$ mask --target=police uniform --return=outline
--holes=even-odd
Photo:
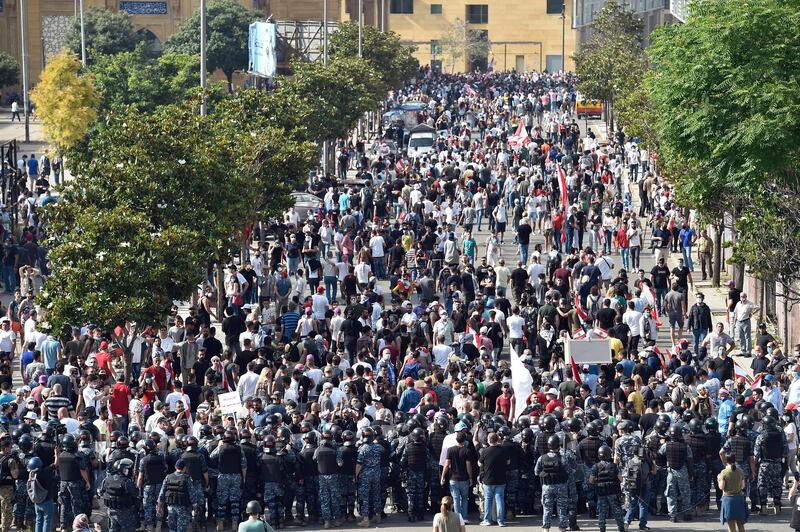
[[[622,509],[619,500],[619,496],[621,492],[619,480],[619,472],[616,464],[606,461],[601,461],[591,467],[590,474],[594,479],[594,487],[597,498],[597,502],[598,524],[601,532],[605,532],[606,520],[609,513],[616,522],[619,530],[624,530],[623,515]]]
[[[12,475],[12,465],[18,469],[18,465],[17,456],[10,452],[0,455],[0,512],[1,516],[0,525],[1,532],[8,532],[12,524],[13,512],[13,505],[15,498],[15,481]]]
[[[318,469],[313,457],[318,447],[311,444],[305,444],[299,455],[297,466],[299,469],[298,474],[302,477],[303,481],[302,486],[298,481],[297,486],[297,507],[298,517],[303,517],[307,511],[309,520],[313,522],[318,520],[320,514]]]
[[[584,493],[589,509],[590,516],[594,517],[596,513],[596,495],[594,491],[594,487],[588,481],[591,469],[598,461],[597,453],[600,447],[604,445],[603,440],[597,436],[588,436],[579,442],[577,449],[580,459],[583,464],[584,476]]]
[[[708,497],[708,490],[706,482],[707,476],[707,462],[706,458],[707,446],[706,434],[701,433],[690,433],[685,438],[687,445],[691,448],[693,459],[693,475],[690,481],[691,496],[691,500],[693,507],[697,508],[705,504]]]
[[[342,515],[350,518],[354,515],[356,496],[355,473],[358,451],[352,442],[346,442],[338,451],[341,462],[340,475],[340,482],[342,505],[343,503]]]
[[[341,487],[338,480],[340,471],[339,458],[335,449],[330,445],[323,445],[316,448],[313,458],[318,470],[318,498],[320,505],[320,515],[323,520],[328,521],[337,519],[340,515],[342,506],[341,495]]]
[[[30,525],[34,525],[35,515],[35,505],[31,502],[27,492],[27,482],[28,478],[27,463],[33,455],[28,455],[21,451],[18,451],[17,458],[19,465],[19,476],[15,481],[15,492],[13,510],[13,517],[17,524],[18,529],[23,528],[23,523]]]
[[[744,477],[744,492],[745,496],[750,496],[753,502],[756,498],[750,492],[750,476],[751,470],[750,457],[754,456],[753,447],[752,443],[747,436],[736,434],[724,442],[722,449],[727,453],[732,453],[735,458],[736,466],[742,470]]]
[[[571,529],[577,530],[577,507],[579,499],[579,487],[583,482],[583,469],[579,466],[575,452],[571,450],[565,450],[561,452],[563,462],[567,470],[568,476],[567,487],[568,513],[569,523]]]
[[[188,473],[175,471],[166,477],[158,496],[158,503],[167,507],[167,524],[170,532],[187,532],[192,519],[192,507],[201,505],[204,500],[202,491]]]
[[[757,437],[754,451],[754,455],[758,463],[758,469],[757,484],[759,497],[762,507],[767,503],[768,496],[772,496],[775,507],[780,509],[782,490],[782,465],[783,457],[788,456],[788,446],[785,435],[778,427],[765,427]]]
[[[196,489],[195,491],[200,494],[201,500],[199,504],[202,510],[205,504],[204,485],[204,475],[208,475],[208,467],[205,455],[198,450],[188,449],[182,453],[180,459],[184,460],[185,468],[185,472],[190,478]]]
[[[283,516],[283,485],[280,480],[284,478],[284,464],[282,459],[275,454],[269,453],[262,454],[259,466],[261,478],[264,479],[263,492],[263,498],[265,514],[270,522],[277,526],[281,517]]]
[[[156,512],[156,506],[158,499],[166,474],[166,462],[164,456],[157,452],[152,452],[143,457],[139,462],[138,475],[142,476],[142,500],[144,520],[144,526],[156,526],[158,522],[158,518]]]
[[[543,521],[542,527],[546,530],[550,528],[552,514],[554,509],[557,510],[560,530],[568,527],[568,491],[567,484],[570,478],[562,456],[555,452],[549,452],[539,458],[533,472],[541,479],[542,489]]]
[[[505,492],[505,503],[507,508],[515,515],[521,513],[519,494],[520,490],[520,471],[522,467],[523,459],[523,454],[520,444],[507,437],[500,445],[505,448],[510,459],[507,472],[507,482]]]
[[[381,502],[381,469],[382,459],[385,452],[383,446],[378,443],[365,443],[359,450],[356,463],[361,465],[361,469],[357,481],[358,493],[358,497],[360,505],[360,516],[367,517],[374,515],[380,515],[382,511]]]
[[[139,522],[137,509],[138,491],[132,480],[119,472],[114,472],[103,480],[99,492],[108,511],[109,525],[109,532],[133,531],[139,527]]]
[[[667,488],[666,495],[668,512],[671,518],[676,519],[679,513],[687,516],[689,511],[691,498],[691,489],[689,483],[689,471],[692,467],[692,450],[684,441],[668,441],[659,448],[659,455],[666,457],[667,467]],[[682,504],[679,511],[678,507],[679,498]]]
[[[87,469],[84,457],[78,453],[63,451],[59,454],[58,465],[60,482],[59,486],[58,499],[60,510],[60,522],[63,528],[71,528],[74,517],[83,513],[84,503],[86,495],[86,485],[81,473]]]
[[[258,449],[251,441],[242,441],[240,445],[247,464],[247,474],[243,484],[241,501],[250,501],[256,499],[256,495],[260,488],[260,477],[258,469]]]
[[[667,485],[667,464],[666,457],[658,452],[667,436],[654,430],[646,437],[645,443],[653,461],[655,470],[652,480],[652,484],[651,488],[652,498],[651,502],[653,513],[657,514],[664,509]]]
[[[225,520],[227,505],[230,501],[230,519],[236,523],[240,517],[240,509],[242,476],[247,468],[247,461],[241,448],[236,444],[223,442],[212,451],[211,457],[216,459],[218,475],[216,489],[216,511],[215,516],[217,520]]]
[[[424,514],[425,504],[424,490],[428,472],[430,459],[430,455],[427,446],[425,442],[409,442],[405,447],[400,463],[407,475],[407,485],[406,489],[408,502],[407,511],[410,518],[417,519],[422,519]]]

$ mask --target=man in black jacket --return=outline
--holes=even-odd
[[[700,343],[706,336],[712,328],[712,319],[709,306],[704,301],[704,294],[698,293],[696,296],[696,302],[689,311],[688,316],[688,328],[692,331],[694,339],[694,353],[698,356]]]

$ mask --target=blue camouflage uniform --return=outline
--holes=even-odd
[[[72,526],[72,522],[75,516],[84,513],[84,508],[87,489],[86,484],[79,473],[79,480],[61,480],[59,484],[58,498],[58,502],[60,509],[60,521],[63,528],[67,528]],[[76,452],[74,453],[69,453],[73,456],[79,470],[84,470],[88,468],[85,458],[82,454]],[[62,458],[68,454],[62,452]]]
[[[216,508],[215,516],[217,520],[226,520],[226,511],[228,502],[230,502],[230,516],[233,521],[238,521],[240,514],[242,475],[247,468],[247,461],[244,453],[238,445],[232,445],[228,443],[221,443],[211,453],[210,458],[218,461],[216,469],[218,473],[216,485]],[[229,464],[219,457],[223,451],[226,453],[232,451],[233,458]],[[238,452],[238,460],[235,458]]]
[[[597,495],[597,504],[598,524],[601,531],[605,531],[606,525],[606,520],[609,514],[615,521],[619,529],[623,531],[623,513],[619,499],[619,493],[620,491],[618,482],[619,471],[616,464],[605,462],[599,462],[590,468],[590,476],[594,478],[596,488],[595,491]],[[601,468],[610,468],[611,479],[616,488],[603,487],[598,480],[599,473]]]
[[[20,465],[20,478],[15,481],[15,496],[13,508],[13,516],[18,525],[17,528],[21,530],[23,522],[33,524],[35,517],[35,506],[30,500],[27,493],[27,466],[28,460],[33,456],[27,456],[23,453],[19,451],[18,458]]]
[[[170,532],[187,532],[189,526],[192,520],[192,507],[202,505],[204,501],[202,490],[196,482],[192,482],[190,478],[187,485],[189,500],[189,504],[167,504],[167,525]],[[161,505],[166,505],[165,492],[169,479],[169,475],[160,489],[157,501]],[[182,476],[187,476],[183,473],[176,472],[171,475]]]
[[[365,443],[359,450],[357,460],[357,464],[361,465],[361,469],[357,479],[358,489],[358,495],[360,506],[360,516],[365,517],[375,515],[380,515],[382,510],[381,505],[381,462],[384,451],[383,446],[378,443]]]
[[[787,457],[789,452],[787,442],[784,432],[776,428],[771,430],[764,430],[758,435],[754,448],[754,455],[758,465],[757,483],[759,498],[762,505],[766,505],[769,496],[771,496],[776,507],[781,506],[782,484],[782,467],[783,457]]]
[[[139,526],[139,520],[136,502],[138,498],[138,491],[133,481],[118,472],[114,472],[103,480],[99,490],[100,495],[104,500],[107,509],[109,521],[109,532],[135,531]],[[121,485],[121,490],[113,490],[109,487],[113,484]]]
[[[569,479],[567,483],[567,494],[569,511],[568,512],[569,518],[577,517],[577,506],[579,497],[578,490],[578,483],[582,483],[582,468],[578,467],[577,459],[574,451],[566,450],[562,454],[563,462],[568,472]]]
[[[539,458],[534,469],[534,473],[542,479],[543,528],[550,528],[552,514],[554,510],[557,510],[559,523],[559,528],[566,529],[568,525],[568,511],[569,504],[567,483],[570,482],[571,477],[568,472],[564,457],[557,453],[551,451]],[[560,463],[560,471],[557,475],[560,481],[548,480],[546,476],[547,465],[554,457],[559,465]]]
[[[692,462],[692,452],[691,447],[682,442],[669,442],[662,444],[659,450],[659,454],[667,456],[667,488],[666,495],[668,512],[671,517],[675,518],[680,514],[688,514],[691,504],[691,491],[688,468]],[[676,468],[671,467],[668,449],[669,443],[680,443],[684,445],[686,454],[686,462],[682,467]],[[679,510],[679,499],[682,504]]]

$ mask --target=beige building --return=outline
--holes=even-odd
[[[567,69],[575,68],[571,58],[575,49],[575,33],[572,29],[573,0],[565,0],[566,16],[562,26],[562,0],[526,0],[414,0],[386,0],[389,4],[388,27],[418,47],[417,57],[422,65],[430,64],[447,72],[454,71],[460,72],[478,67],[484,70],[493,57],[495,70],[540,71],[546,69],[551,71],[561,69],[562,53],[562,28],[564,39],[564,52]],[[455,60],[441,44],[447,35],[464,28],[477,31],[480,37],[488,40],[490,52],[487,56],[460,57]]]

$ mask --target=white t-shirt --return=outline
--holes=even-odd
[[[436,365],[442,368],[446,368],[448,363],[449,358],[453,352],[453,349],[449,345],[443,344],[438,344],[432,348],[432,352],[434,359]]]
[[[16,333],[9,328],[8,330],[0,330],[0,351],[5,352],[11,352],[16,341]]]
[[[379,236],[375,236],[370,239],[369,244],[371,251],[372,257],[377,258],[384,256],[384,249],[385,243],[383,237]]]
[[[366,284],[369,282],[369,278],[371,270],[368,264],[364,263],[360,263],[355,266],[354,273],[356,274],[357,280],[360,284]]]
[[[509,329],[509,333],[508,335],[509,339],[521,339],[524,334],[523,329],[525,322],[523,318],[518,315],[512,315],[506,319],[506,323]]]
[[[169,405],[169,411],[175,411],[176,403],[181,400],[185,409],[190,410],[190,400],[188,395],[176,392],[172,392],[166,396],[165,402]]]
[[[787,438],[788,450],[796,450],[798,446],[797,443],[797,428],[794,422],[791,422],[786,424],[784,428],[784,432]],[[789,441],[791,435],[795,436]]]
[[[312,297],[312,308],[315,318],[322,321],[325,317],[325,312],[328,305],[328,301],[327,297],[323,294],[313,294]]]

